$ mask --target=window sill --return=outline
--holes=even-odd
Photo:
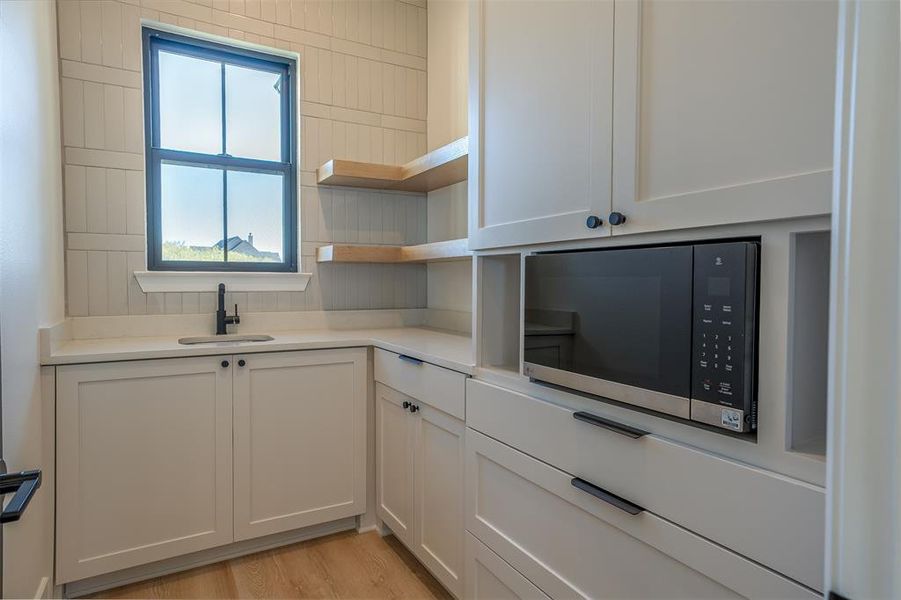
[[[215,292],[219,283],[224,283],[229,292],[293,292],[305,290],[312,275],[308,273],[233,272],[188,272],[166,271],[136,271],[134,275],[144,293],[165,292]]]

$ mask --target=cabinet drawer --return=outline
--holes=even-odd
[[[491,600],[525,600],[529,599],[548,600],[548,596],[481,542],[470,533],[466,533],[466,598],[476,600],[482,599]]]
[[[430,364],[414,358],[375,348],[375,380],[403,393],[460,419],[464,418],[465,382],[467,378],[464,374]]]
[[[638,509],[628,512],[620,499],[604,499],[574,486],[577,480],[566,473],[468,428],[466,434],[466,520],[469,531],[549,596],[556,598],[588,597],[597,598],[816,598],[817,594],[760,565],[742,557],[649,512]]]
[[[467,390],[467,425],[575,476],[591,481],[602,481],[605,488],[661,516],[815,589],[821,588],[823,573],[825,494],[822,488],[733,461],[652,435],[633,438],[606,427],[577,420],[573,411],[532,397],[471,380]]]

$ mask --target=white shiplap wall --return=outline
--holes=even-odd
[[[468,134],[468,46],[469,8],[467,3],[454,0],[430,0],[428,15],[428,116],[428,149],[433,150]],[[429,309],[472,312],[472,261],[455,261],[428,264],[428,304]],[[468,237],[467,206],[468,202],[466,181],[428,193],[428,242]]]
[[[141,18],[253,43],[298,52],[301,56],[301,226],[302,270],[314,275],[306,292],[234,294],[229,303],[239,303],[244,311],[309,310],[425,307],[426,303],[426,271],[423,265],[316,265],[315,247],[332,242],[415,244],[427,241],[426,202],[424,196],[315,187],[315,169],[331,157],[398,164],[425,153],[427,98],[427,18],[425,0],[58,0],[59,41],[62,103],[65,211],[67,312],[71,316],[211,312],[215,307],[214,293],[143,293],[131,273],[145,268],[145,226],[141,48]]]

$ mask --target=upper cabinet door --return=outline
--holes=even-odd
[[[597,0],[507,2],[477,0],[470,5],[470,77],[469,232],[470,248],[478,249],[602,236],[609,234],[606,224],[591,229],[585,225],[589,215],[605,219],[610,210],[611,168],[613,48],[613,1]]]
[[[790,0],[755,1],[721,0],[712,2],[659,0],[616,0],[613,123],[613,208],[627,217],[624,224],[611,228],[615,234],[662,230],[822,214],[830,212],[837,3]]]

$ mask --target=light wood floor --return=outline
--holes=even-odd
[[[91,598],[204,599],[258,598],[321,598],[400,599],[404,598],[447,599],[452,598],[403,545],[392,536],[382,538],[375,531],[361,534],[352,531],[332,535],[171,575],[129,585],[96,594]]]

